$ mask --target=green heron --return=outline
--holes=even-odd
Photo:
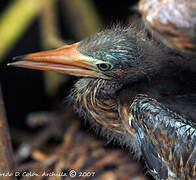
[[[100,130],[101,134],[109,140],[114,140],[126,147],[138,157],[143,156],[150,173],[157,179],[192,179],[196,178],[196,128],[195,124],[196,116],[195,106],[196,102],[195,86],[193,85],[196,81],[196,62],[193,57],[181,54],[166,47],[149,36],[145,30],[137,32],[131,27],[123,28],[117,25],[117,27],[103,31],[85,39],[80,42],[53,50],[28,54],[27,55],[14,58],[15,60],[19,59],[22,61],[15,61],[12,65],[21,67],[59,72],[82,77],[84,77],[78,80],[70,94],[70,98],[73,102],[76,110],[79,114],[89,121],[93,128]]]

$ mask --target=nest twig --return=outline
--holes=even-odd
[[[42,143],[39,143],[39,147],[34,145],[35,138],[29,145],[32,148],[29,154],[32,160],[26,163],[18,162],[17,170],[16,171],[21,173],[21,179],[41,180],[42,179],[71,179],[72,176],[78,179],[97,179],[102,180],[106,179],[117,180],[117,179],[124,180],[132,178],[146,179],[142,175],[142,166],[137,162],[132,159],[129,153],[122,151],[121,149],[105,147],[104,142],[95,138],[91,136],[87,133],[81,130],[80,126],[79,121],[73,120],[76,117],[66,116],[69,109],[68,107],[66,113],[50,113],[50,122],[56,122],[56,127],[58,127],[56,132],[60,130],[59,127],[64,124],[65,131],[63,136],[62,142],[54,146],[45,140],[50,138],[53,133],[53,137],[55,132],[49,124],[45,130],[46,131],[52,131],[54,132],[48,133],[47,138],[42,138]],[[23,176],[23,173],[28,174],[26,173],[35,173],[31,176]],[[72,112],[67,114],[73,114]],[[54,124],[53,129],[55,129]]]

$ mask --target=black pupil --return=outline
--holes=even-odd
[[[99,64],[100,68],[104,70],[109,68],[109,66],[105,64],[100,64],[100,66]]]

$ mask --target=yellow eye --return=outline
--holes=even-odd
[[[111,65],[106,63],[99,63],[101,64],[97,64],[97,67],[102,71],[106,71],[110,69],[111,69]]]

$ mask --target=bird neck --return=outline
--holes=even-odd
[[[120,121],[118,110],[117,93],[118,91],[122,86],[119,82],[101,79],[83,78],[78,81],[75,85],[75,87],[72,93],[72,98],[74,102],[75,107],[79,114],[80,114],[86,118],[84,119],[89,119],[105,127],[106,128],[121,134],[125,132],[124,131],[123,125]]]

